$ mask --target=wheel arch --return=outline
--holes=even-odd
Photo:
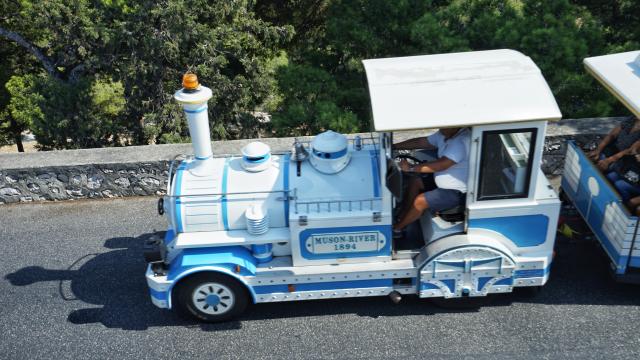
[[[200,267],[195,267],[182,272],[174,279],[172,284],[167,291],[168,291],[168,308],[170,309],[173,307],[174,289],[189,279],[195,276],[207,273],[213,273],[222,274],[231,278],[240,283],[247,291],[251,298],[251,300],[255,305],[256,301],[256,296],[255,292],[245,279],[226,268],[221,266],[198,266]]]

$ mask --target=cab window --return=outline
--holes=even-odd
[[[489,131],[483,131],[479,180],[478,200],[488,200],[518,198],[528,197],[534,149],[537,132],[536,128],[531,129],[520,129]]]

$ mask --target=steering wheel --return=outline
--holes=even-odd
[[[411,155],[407,154],[396,154],[394,158],[394,160],[398,163],[402,160],[407,160],[411,166],[413,166],[422,163],[423,161]]]

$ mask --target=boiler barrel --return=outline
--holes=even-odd
[[[268,214],[270,227],[288,227],[288,173],[289,161],[288,156],[279,156],[273,155],[270,168],[260,172],[248,172],[241,165],[242,157],[214,158],[211,173],[203,176],[199,173],[197,177],[189,170],[193,160],[184,161],[178,168],[173,178],[169,202],[169,217],[173,227],[178,232],[192,232],[246,229],[245,211],[255,205],[261,207]]]

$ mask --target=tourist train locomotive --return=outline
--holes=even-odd
[[[177,308],[204,321],[223,321],[241,313],[249,303],[373,296],[388,296],[397,301],[403,294],[415,294],[423,298],[463,299],[510,292],[519,287],[537,288],[548,281],[561,202],[540,168],[547,122],[562,118],[554,98],[538,67],[527,56],[512,50],[487,51],[368,60],[364,61],[371,101],[375,135],[349,137],[329,130],[315,136],[310,142],[296,141],[289,152],[275,153],[265,143],[253,142],[238,150],[238,156],[213,157],[206,105],[212,90],[199,84],[192,74],[186,75],[175,99],[183,105],[192,139],[194,154],[171,164],[167,194],[159,202],[159,211],[167,216],[169,226],[164,240],[149,244],[145,255],[149,264],[146,275],[152,302],[160,308]],[[394,149],[393,131],[437,128],[462,127],[470,128],[469,173],[465,204],[433,214],[427,212],[407,229],[408,244],[395,241],[391,229],[407,183],[397,163],[400,157],[423,161],[428,155],[420,152],[413,158]]]

